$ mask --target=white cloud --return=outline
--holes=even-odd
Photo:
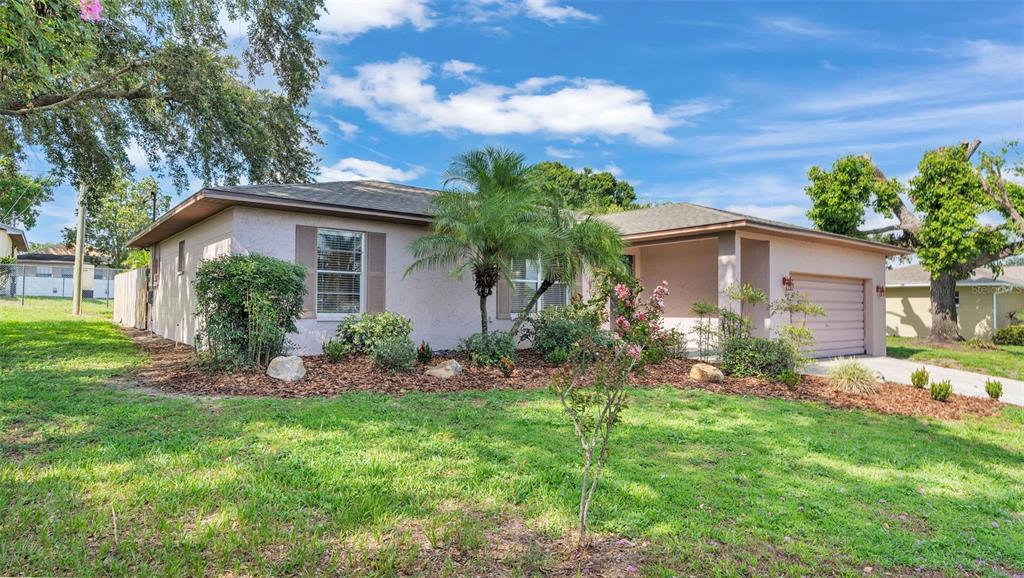
[[[614,163],[610,163],[604,167],[596,170],[599,172],[607,172],[618,178],[622,176],[624,172],[621,168]]]
[[[424,173],[425,169],[419,166],[413,166],[409,169],[405,170],[369,160],[348,157],[340,160],[332,165],[321,168],[318,181],[322,182],[356,180],[376,180],[394,182],[402,182],[416,179]]]
[[[563,136],[627,137],[642,144],[662,144],[673,141],[666,131],[679,122],[655,111],[646,93],[605,80],[584,78],[564,79],[558,77],[530,78],[514,86],[479,83],[461,92],[439,97],[436,86],[427,81],[433,75],[431,66],[418,58],[406,57],[394,62],[371,63],[358,66],[354,78],[331,74],[326,81],[326,94],[345,104],[362,109],[373,119],[397,131],[407,133],[460,130],[489,135],[542,133]]]
[[[483,72],[484,68],[474,63],[462,61],[457,59],[453,59],[446,62],[442,65],[442,70],[445,75],[457,78],[464,81],[469,82],[472,80],[469,75]]]
[[[842,35],[843,31],[818,24],[802,18],[796,17],[773,17],[761,19],[761,23],[762,27],[770,31],[791,35],[816,38],[828,38]]]
[[[358,126],[349,122],[337,118],[333,116],[330,116],[331,120],[335,123],[336,127],[342,134],[346,138],[352,138],[359,130]]]
[[[554,22],[563,22],[567,20],[587,20],[591,21],[598,20],[596,16],[573,7],[569,6],[558,5],[552,0],[524,0],[523,5],[526,14],[537,19]]]
[[[409,25],[421,31],[433,26],[428,0],[327,0],[324,9],[317,23],[317,27],[323,36],[337,41],[346,42],[356,36],[376,28],[390,28]]]
[[[686,121],[692,118],[720,111],[728,107],[729,102],[724,100],[698,99],[678,103],[669,108],[666,112],[667,116],[682,121]]]
[[[567,159],[578,158],[583,155],[579,150],[573,149],[560,149],[552,146],[548,146],[544,149],[547,156],[559,159]]]

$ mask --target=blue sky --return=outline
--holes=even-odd
[[[1024,136],[1024,3],[756,3],[660,1],[484,0],[453,2],[410,0],[345,2],[328,0],[329,12],[321,18],[322,85],[310,102],[310,111],[323,136],[321,181],[369,177],[437,188],[448,161],[462,150],[492,144],[518,149],[532,161],[559,160],[571,166],[609,170],[632,183],[643,201],[690,201],[801,224],[808,204],[803,189],[808,168],[845,154],[869,152],[888,175],[908,178],[924,150],[979,137],[990,147]],[[54,241],[73,218],[74,194],[62,186],[29,236],[33,241]],[[140,176],[150,173],[139,150],[131,152]],[[189,191],[166,190],[177,200],[201,187],[197,180]],[[35,156],[32,172],[46,170]],[[230,36],[239,26],[225,23]]]

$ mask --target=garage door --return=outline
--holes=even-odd
[[[864,286],[863,280],[793,275],[794,289],[807,295],[810,301],[823,307],[826,313],[826,317],[812,318],[808,320],[808,327],[813,331],[815,342],[812,357],[823,357],[864,354],[866,349]]]

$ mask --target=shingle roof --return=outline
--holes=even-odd
[[[371,180],[361,180],[306,184],[279,184],[236,186],[208,186],[205,190],[229,192],[288,201],[301,201],[365,209],[426,216],[430,216],[430,201],[439,192],[435,190]]]
[[[27,236],[24,231],[11,225],[0,223],[0,230],[7,232],[12,239],[17,238],[21,238],[21,250],[24,250],[28,248],[28,243]]]
[[[75,254],[54,254],[42,252],[36,253],[20,253],[17,257],[17,261],[43,261],[66,262],[74,262],[75,258]]]
[[[1003,283],[1024,286],[1024,266],[1009,266],[1004,268],[1002,274],[997,277],[990,268],[979,268],[971,278],[959,283],[964,284],[980,284]],[[913,285],[924,286],[930,284],[930,275],[919,263],[886,271],[886,286]]]

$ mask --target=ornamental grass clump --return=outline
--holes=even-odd
[[[952,393],[952,386],[950,380],[944,380],[939,382],[934,382],[931,384],[930,391],[932,399],[942,402],[948,401]]]
[[[985,381],[985,390],[989,397],[994,400],[998,400],[1001,396],[1003,392],[1003,386],[1001,382],[993,379],[990,379]]]
[[[912,385],[916,388],[923,388],[927,386],[930,380],[930,376],[926,368],[922,367],[912,372],[911,377]]]
[[[846,393],[865,395],[876,393],[878,386],[877,375],[865,365],[852,359],[840,361],[828,370],[828,382],[834,387]]]

